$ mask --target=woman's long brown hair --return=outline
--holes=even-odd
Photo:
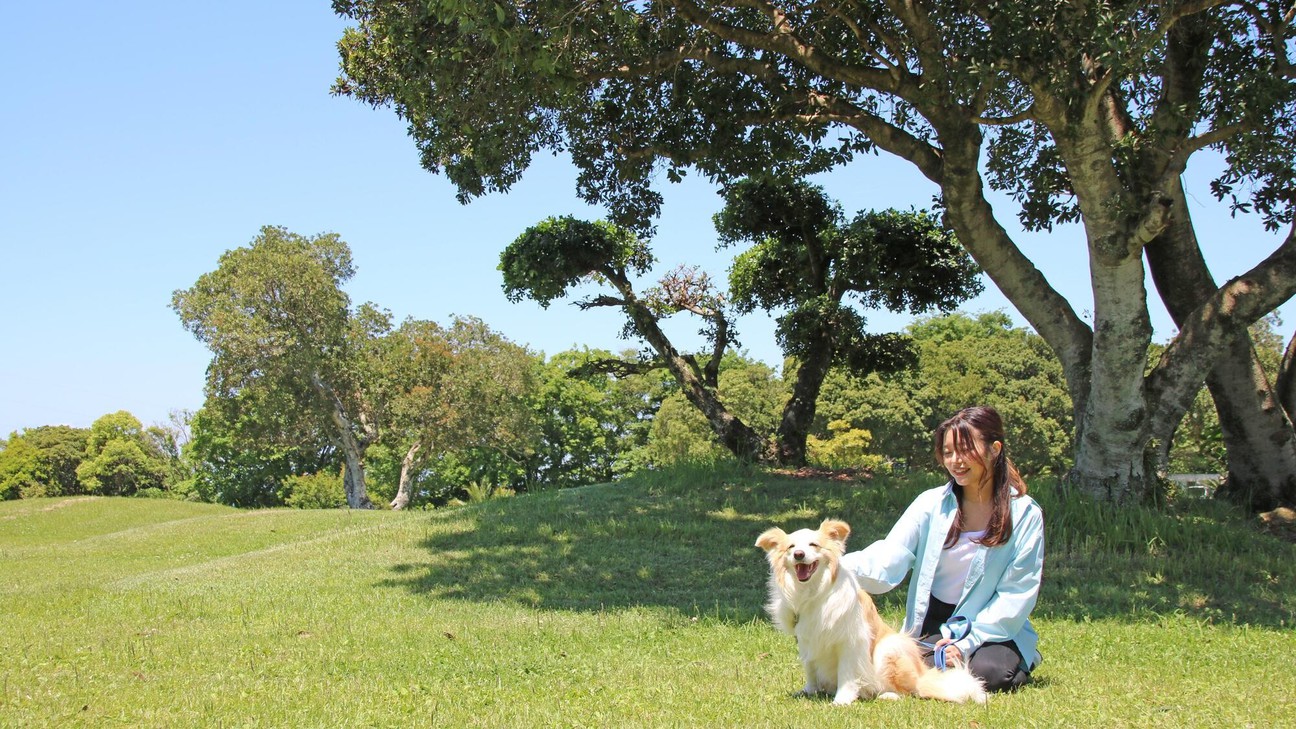
[[[1027,486],[1008,456],[1002,419],[997,410],[989,406],[975,406],[963,409],[942,423],[934,433],[936,459],[943,466],[943,449],[946,435],[952,432],[955,450],[964,458],[976,461],[991,472],[992,484],[992,511],[984,536],[975,542],[990,547],[1002,545],[1010,539],[1013,530],[1010,506],[1013,497],[1027,494]],[[962,530],[963,518],[963,488],[955,481],[952,486],[960,507],[944,543],[946,550],[955,545]],[[983,459],[982,454],[991,452],[994,441],[1002,443],[999,453],[989,464]],[[978,435],[982,443],[975,443]]]

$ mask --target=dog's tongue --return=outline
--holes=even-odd
[[[815,570],[817,566],[817,563],[804,563],[795,565],[798,581],[804,581],[808,580]]]

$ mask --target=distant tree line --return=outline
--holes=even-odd
[[[170,424],[144,427],[139,420],[125,410],[99,417],[89,428],[76,428],[64,425],[45,425],[11,433],[8,439],[0,442],[0,499],[49,497],[81,494],[115,496],[159,496],[184,494],[192,475],[185,452],[184,414],[175,413]]]
[[[612,352],[590,349],[561,352],[547,358],[506,342],[480,322],[466,319],[436,331],[449,338],[457,327],[475,332],[459,350],[473,348],[484,373],[496,357],[515,356],[526,386],[498,397],[480,417],[497,423],[498,430],[471,442],[449,433],[409,459],[409,440],[381,437],[365,451],[365,471],[373,500],[395,502],[403,485],[409,498],[403,507],[428,507],[504,493],[612,481],[638,469],[662,467],[682,461],[714,461],[734,457],[714,436],[704,416],[687,402],[665,371],[626,375],[587,371],[590,363],[614,357]],[[299,407],[283,413],[269,406],[276,396],[245,393],[243,399],[210,398],[197,413],[174,412],[169,422],[145,427],[128,412],[107,413],[88,429],[49,424],[12,433],[0,448],[0,497],[6,499],[78,495],[158,496],[249,506],[344,507],[343,458],[327,435],[291,421],[302,416]],[[1004,413],[1012,433],[1012,455],[1027,477],[1053,477],[1065,473],[1072,452],[1070,406],[1059,365],[1041,338],[997,312],[977,315],[958,313],[921,318],[905,329],[918,355],[914,367],[898,373],[857,377],[841,367],[828,372],[808,439],[808,463],[815,467],[878,470],[935,468],[929,434],[937,422],[968,402],[990,402]],[[718,396],[758,432],[774,433],[795,373],[795,361],[786,362],[784,371],[731,352],[718,368]],[[1225,453],[1210,394],[1204,389],[1168,447],[1166,468],[1174,472],[1224,472]],[[1283,352],[1270,317],[1252,330],[1261,361],[1275,368]],[[305,437],[298,442],[255,435],[288,426]]]

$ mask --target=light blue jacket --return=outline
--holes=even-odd
[[[954,643],[966,657],[986,642],[1014,641],[1023,655],[1025,669],[1033,669],[1042,660],[1038,650],[1038,636],[1027,618],[1037,601],[1042,575],[1044,553],[1043,514],[1037,503],[1027,495],[1011,499],[1012,536],[1007,543],[996,547],[977,546],[962,593],[953,613],[971,620],[970,633]],[[862,588],[872,594],[885,593],[898,585],[912,569],[903,631],[916,636],[928,611],[932,583],[944,542],[957,511],[957,500],[950,483],[919,494],[885,538],[842,558],[842,565],[858,576]]]

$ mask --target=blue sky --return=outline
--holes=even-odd
[[[5,13],[9,33],[0,54],[7,75],[0,116],[0,297],[6,313],[0,347],[0,438],[20,428],[63,423],[84,428],[103,414],[126,409],[148,424],[166,421],[169,410],[200,407],[208,351],[183,329],[169,306],[171,294],[215,267],[221,252],[250,243],[262,225],[281,225],[300,234],[336,232],[351,246],[358,273],[346,288],[355,303],[372,300],[395,314],[446,322],[452,314],[475,314],[514,341],[549,354],[577,346],[623,348],[613,312],[581,312],[561,301],[548,309],[505,301],[496,267],[500,250],[528,226],[550,215],[601,216],[574,195],[574,173],[563,160],[543,156],[511,192],[459,205],[448,182],[419,168],[415,150],[396,115],[327,93],[337,73],[336,41],[345,25],[325,1],[186,3],[131,0],[119,3],[83,2],[10,3]],[[728,255],[715,252],[711,216],[720,206],[713,187],[700,179],[665,188],[666,203],[653,246],[662,273],[680,263],[697,264],[724,279]],[[1208,163],[1191,168],[1187,181],[1206,254],[1218,281],[1241,272],[1266,256],[1279,242],[1253,221],[1232,221],[1207,192]],[[929,206],[934,188],[903,163],[878,156],[817,180],[850,212],[871,208]],[[1075,226],[1019,238],[1025,252],[1080,312],[1092,308],[1081,232]],[[740,319],[741,342],[750,355],[774,364],[781,362],[768,317]],[[991,285],[964,309],[970,312],[1003,309],[1022,321]],[[877,312],[869,320],[877,331],[901,329],[908,319]],[[1158,304],[1152,311],[1159,341],[1175,332]],[[697,325],[679,320],[670,331],[687,342]],[[1011,203],[995,201],[1002,220],[1014,228]],[[1296,309],[1289,303],[1282,332],[1291,336]]]

